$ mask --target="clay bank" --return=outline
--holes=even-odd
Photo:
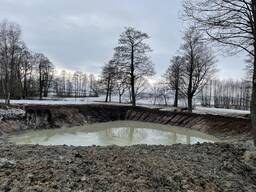
[[[26,130],[51,129],[56,128],[80,126],[93,123],[97,123],[115,121],[132,121],[145,122],[171,126],[176,126],[198,131],[215,137],[222,141],[226,140],[234,142],[251,140],[252,131],[250,119],[245,117],[227,117],[215,115],[193,114],[182,112],[174,112],[162,111],[158,109],[152,109],[141,107],[133,108],[129,106],[120,106],[96,104],[91,105],[49,106],[37,105],[24,107],[25,112],[24,116],[5,117],[1,119],[0,129],[2,137],[10,134],[23,132]]]

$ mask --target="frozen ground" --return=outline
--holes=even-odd
[[[202,114],[212,114],[217,115],[234,116],[240,116],[249,115],[250,113],[250,111],[242,110],[226,109],[213,108],[201,107],[197,106],[193,112],[195,113]]]
[[[75,105],[88,104],[93,103],[99,101],[104,101],[104,98],[102,97],[89,97],[85,98],[56,98],[40,100],[34,99],[36,100],[11,100],[10,102],[11,104],[26,105],[71,105],[69,104]],[[0,103],[4,103],[4,100],[0,100]]]

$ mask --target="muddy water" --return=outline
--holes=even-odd
[[[159,145],[170,145],[179,143],[186,144],[191,144],[207,142],[215,142],[219,141],[215,137],[196,131],[179,127],[150,123],[130,121],[113,121],[115,122],[99,123],[94,124],[76,127],[68,128],[40,130],[36,131],[30,131],[19,135],[15,135],[10,138],[10,141],[19,144],[29,144],[52,145],[61,145],[65,144],[68,145],[81,146],[102,145],[100,146],[113,145],[126,146],[138,144]]]

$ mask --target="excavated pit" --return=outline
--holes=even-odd
[[[125,120],[126,121],[137,121],[155,123],[166,125],[182,127],[202,132],[216,137],[222,140],[239,141],[244,141],[252,139],[253,131],[251,125],[250,119],[245,117],[239,117],[239,118],[214,115],[193,114],[182,112],[173,112],[161,111],[158,109],[152,109],[141,107],[132,108],[128,106],[100,105],[94,104],[96,105],[84,105],[76,106],[78,105],[62,106],[26,106],[25,109],[26,112],[25,117],[20,117],[16,119],[2,119],[0,126],[0,131],[7,134],[21,132],[24,130],[33,129],[47,129],[65,127],[70,127],[83,125],[89,123],[94,123]]]
[[[228,192],[232,191],[251,192],[256,191],[256,158],[255,151],[249,151],[243,146],[235,144],[219,143],[212,144],[208,143],[192,145],[184,145],[178,144],[170,146],[157,145],[157,146],[138,145],[122,147],[114,146],[103,147],[97,146],[86,147],[62,146],[16,145],[8,144],[0,144],[0,191],[64,191],[149,191],[213,192]],[[168,112],[140,107],[134,108],[127,106],[93,105],[85,105],[81,106],[25,106],[26,113],[24,117],[10,118],[3,118],[0,124],[1,135],[19,134],[29,130],[46,129],[78,126],[90,123],[126,120],[148,122],[182,127],[203,132],[214,136],[225,142],[243,142],[251,139],[252,131],[250,119],[185,113]]]

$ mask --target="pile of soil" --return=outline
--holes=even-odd
[[[95,147],[44,146],[32,145],[23,146],[9,145],[0,145],[0,191],[45,191],[49,192],[54,191],[60,191],[64,192],[69,191],[124,191],[128,192],[137,191],[151,191],[196,192],[256,192],[256,168],[248,164],[244,160],[244,155],[245,149],[233,145],[225,144],[199,144],[197,145],[150,146],[143,145],[126,147],[111,146],[107,147]]]

